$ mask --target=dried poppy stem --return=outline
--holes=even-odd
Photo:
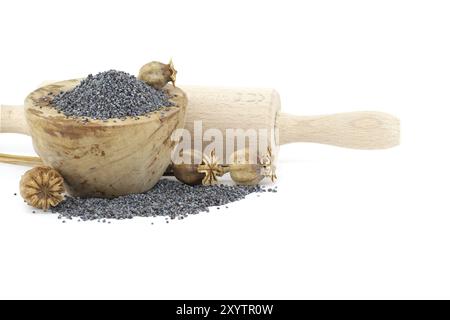
[[[43,165],[43,164],[42,160],[38,157],[22,156],[16,156],[4,154],[0,154],[0,162],[10,164],[21,165],[35,167],[33,166]]]

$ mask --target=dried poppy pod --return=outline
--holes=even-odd
[[[40,209],[46,210],[59,204],[64,198],[63,194],[65,191],[63,178],[57,171],[50,167],[39,166],[41,167],[36,167],[26,172],[22,177],[20,183],[20,191],[21,195],[28,205]]]
[[[180,181],[186,184],[191,185],[197,185],[202,184],[202,180],[205,178],[205,174],[198,172],[198,168],[202,161],[202,155],[199,151],[193,150],[186,150],[179,155],[183,157],[183,162],[177,164],[173,163],[172,168],[174,176]]]
[[[248,148],[246,148],[234,152],[230,158],[230,165],[229,167],[230,175],[234,182],[241,185],[256,185],[264,179],[264,175],[262,173],[262,169],[259,163],[259,157],[255,155],[253,158]]]
[[[138,79],[157,89],[163,88],[168,82],[172,82],[175,86],[177,72],[174,67],[172,60],[168,64],[164,64],[160,62],[154,61],[147,64],[142,67],[139,72]]]

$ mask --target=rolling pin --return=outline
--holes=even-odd
[[[189,86],[191,87],[180,87],[187,93],[188,99],[187,117],[185,126],[192,134],[194,121],[203,120],[203,130],[212,129],[218,129],[224,133],[226,129],[263,129],[272,130],[277,129],[279,136],[276,140],[281,145],[298,142],[307,142],[325,144],[357,149],[385,149],[399,145],[400,130],[399,120],[390,114],[373,111],[353,112],[319,116],[300,116],[292,115],[281,112],[281,106],[280,97],[277,91],[273,89],[216,88]]]
[[[224,133],[228,129],[256,130],[261,129],[271,130],[277,133],[276,141],[281,145],[298,142],[304,142],[325,144],[348,148],[361,149],[385,149],[399,145],[400,131],[399,119],[389,114],[373,111],[351,112],[317,116],[302,116],[292,115],[281,112],[281,106],[280,97],[276,90],[270,89],[223,88],[188,86],[181,86],[188,96],[188,103],[185,127],[193,135],[195,121],[201,120],[203,132],[209,129],[217,129]],[[28,129],[24,114],[24,109],[20,106],[1,106],[0,107],[0,133],[13,133],[28,134]],[[0,154],[0,161],[10,163],[32,165],[40,162],[39,158],[15,156]]]

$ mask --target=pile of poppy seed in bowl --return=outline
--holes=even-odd
[[[162,179],[158,184],[146,193],[127,195],[112,199],[67,197],[50,211],[57,214],[64,223],[68,220],[89,221],[96,220],[100,222],[106,222],[110,219],[122,220],[137,217],[165,217],[169,219],[183,219],[191,215],[209,211],[211,207],[225,206],[230,203],[241,200],[252,193],[271,192],[277,191],[271,188],[266,190],[260,186],[218,185],[212,186],[190,186],[177,181]],[[62,92],[54,97],[53,104],[55,108],[66,116],[100,120],[119,119],[142,116],[171,105],[170,98],[165,91],[154,88],[133,76],[123,72],[112,70],[94,75],[90,75],[72,90],[66,92]]]
[[[53,102],[54,107],[66,116],[77,117],[100,120],[117,119],[123,119],[127,117],[136,117],[144,115],[172,105],[170,98],[165,91],[153,88],[135,77],[127,73],[114,70],[100,73],[94,76],[90,75],[72,90],[66,92],[62,92],[54,97]]]

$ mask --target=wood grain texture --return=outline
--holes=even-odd
[[[123,121],[118,119],[111,119],[106,122],[99,120],[91,120],[86,123],[79,118],[69,118],[59,113],[51,104],[51,96],[61,91],[69,90],[78,84],[80,80],[69,80],[42,87],[30,94],[25,101],[25,114],[35,150],[46,165],[54,168],[63,176],[66,184],[66,189],[72,196],[89,197],[113,197],[133,193],[142,193],[153,187],[161,177],[170,163],[170,157],[173,144],[170,138],[173,131],[184,126],[185,112],[187,102],[186,95],[179,89],[169,85],[164,89],[169,91],[174,106],[155,112],[150,113],[137,119],[129,118]]]
[[[10,133],[29,134],[29,130],[27,125],[23,106],[12,106],[0,105],[0,133]],[[0,162],[10,164],[29,166],[42,165],[42,160],[38,157],[32,157],[15,155],[11,155],[0,153]]]
[[[344,113],[332,115],[307,117],[291,115],[280,112],[281,106],[279,93],[272,89],[221,88],[196,87],[183,87],[189,98],[187,114],[186,127],[193,137],[194,129],[194,121],[202,120],[204,131],[210,129],[219,129],[224,136],[227,129],[235,129],[252,130],[265,129],[273,132],[276,136],[269,137],[281,145],[296,142],[308,142],[326,144],[349,148],[362,149],[383,149],[393,147],[399,144],[400,134],[400,127],[399,120],[393,116],[385,113],[368,111]],[[210,142],[206,141],[204,147]]]
[[[201,121],[203,132],[211,129],[220,131],[225,138],[226,130],[230,130],[242,129],[244,132],[248,130],[267,130],[268,134],[267,138],[268,142],[275,138],[276,116],[279,111],[281,106],[278,92],[272,89],[234,88],[190,86],[182,86],[188,97],[188,104],[185,128],[191,133],[192,141],[192,145],[194,145],[194,121]],[[206,147],[211,141],[204,141],[203,147]],[[223,155],[227,154],[224,149]],[[225,141],[223,143],[225,147]]]
[[[0,105],[0,133],[10,133],[29,134],[28,129],[28,125],[27,125],[23,106],[12,106]]]
[[[278,118],[277,124],[280,131],[280,143],[285,144],[297,142],[310,142],[326,144],[349,148],[362,149],[381,149],[390,148],[398,145],[400,140],[400,127],[399,120],[392,115],[380,112],[367,111],[365,112],[354,112],[320,116],[297,116],[281,113]]]

